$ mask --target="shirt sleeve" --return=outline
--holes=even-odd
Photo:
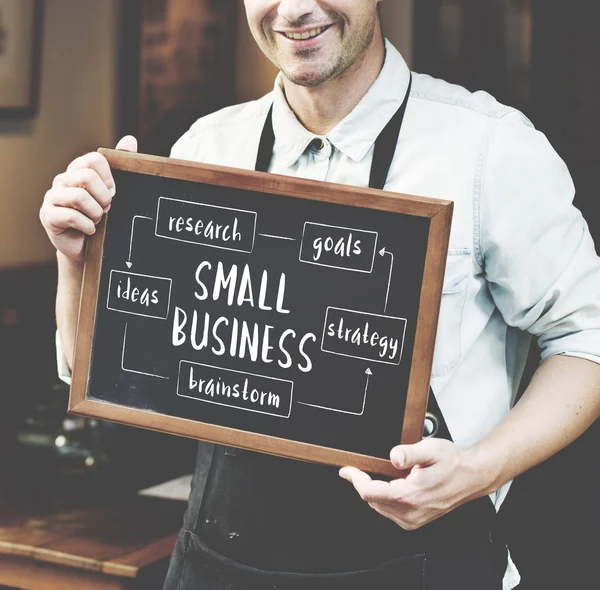
[[[494,302],[508,324],[537,336],[543,360],[557,354],[576,356],[600,363],[600,263],[587,225],[580,212],[573,204],[575,189],[567,168],[546,139],[519,112],[512,112],[499,121],[490,142],[482,178],[480,198],[479,255]]]
[[[190,151],[188,146],[189,142],[190,131],[188,131],[178,139],[172,147],[170,153],[170,158],[183,159],[190,159],[189,151]]]
[[[62,345],[59,334],[57,329],[55,337],[57,358],[57,363],[58,375],[60,379],[69,385],[71,385],[71,371],[67,363],[63,350]]]

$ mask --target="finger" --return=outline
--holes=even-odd
[[[352,467],[343,467],[339,472],[340,477],[354,484],[362,483],[363,484],[372,481],[371,477],[367,474],[356,468]]]
[[[67,172],[82,169],[91,169],[95,171],[106,186],[112,198],[115,193],[115,182],[108,161],[103,155],[98,152],[92,152],[75,159],[67,168]]]
[[[138,143],[136,138],[131,135],[127,135],[120,139],[116,147],[117,150],[120,150],[132,152],[137,152],[138,148]]]
[[[393,502],[392,492],[390,483],[378,480],[374,480],[367,474],[353,467],[344,467],[340,472],[340,476],[352,483],[356,490],[364,501],[370,502],[373,501],[378,502],[380,501],[389,503]]]
[[[94,223],[98,223],[102,219],[103,213],[103,208],[85,189],[73,187],[59,187],[61,188],[52,189],[46,193],[46,202],[53,207],[66,207],[75,209],[90,218]]]
[[[105,183],[94,169],[90,168],[84,168],[82,169],[72,169],[56,177],[53,184],[53,188],[65,187],[80,188],[84,189],[100,204],[103,209],[107,208],[110,204],[112,200],[111,193]]]
[[[408,469],[418,465],[425,466],[438,462],[440,459],[440,450],[437,444],[429,444],[436,441],[422,441],[412,445],[400,445],[392,449],[390,453],[390,458],[393,465],[399,470]]]
[[[70,229],[76,230],[88,235],[93,235],[96,230],[96,225],[91,219],[75,209],[64,207],[55,207],[50,216],[45,212],[43,221],[45,226],[49,228],[54,234],[59,235]]]

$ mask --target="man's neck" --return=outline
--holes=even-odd
[[[328,133],[354,109],[366,94],[379,75],[385,59],[385,46],[382,38],[378,35],[373,44],[365,53],[361,61],[350,68],[340,77],[315,87],[305,87],[294,84],[283,76],[283,85],[287,101],[296,116],[306,129],[315,134],[324,136]]]

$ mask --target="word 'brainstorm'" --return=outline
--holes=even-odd
[[[209,352],[215,359],[215,365],[180,359],[177,376],[177,396],[280,418],[289,418],[293,410],[294,382],[290,380],[236,370],[226,365],[238,359],[257,364],[268,373],[270,367],[311,373],[314,355],[323,353],[350,357],[371,362],[397,365],[401,362],[407,320],[385,315],[394,265],[394,255],[383,248],[378,253],[384,258],[390,256],[389,277],[382,315],[332,306],[325,308],[322,334],[303,332],[292,327],[280,327],[243,318],[253,309],[292,318],[286,296],[287,277],[283,271],[274,275],[266,269],[255,268],[252,262],[238,264],[222,260],[199,260],[192,277],[193,295],[198,304],[194,310],[175,304],[171,312],[172,279],[114,269],[110,272],[107,306],[112,311],[161,320],[172,318],[171,345],[176,349],[185,345],[195,351]],[[297,260],[305,264],[323,266],[349,272],[372,273],[377,252],[378,232],[337,226],[308,221],[304,223],[302,236],[297,238],[257,233],[257,212],[192,202],[163,196],[158,199],[155,219],[138,215],[132,218],[128,267],[132,267],[131,256],[136,220],[145,219],[153,222],[155,237],[252,255],[256,239],[300,240]],[[300,405],[361,416],[365,409],[371,370],[367,365],[360,370],[367,375],[361,411],[295,401]],[[170,378],[125,366],[127,329],[125,324],[121,370],[162,379]],[[215,312],[225,306],[231,313]]]
[[[279,417],[290,418],[292,407],[293,382],[274,378],[231,370],[204,364],[181,361],[180,365],[177,389],[178,395],[217,404]]]

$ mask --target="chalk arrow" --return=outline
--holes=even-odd
[[[363,402],[363,404],[361,412],[359,415],[363,415],[365,408],[370,376],[374,375],[370,369],[371,368],[367,368],[365,372],[366,376],[367,374]]]
[[[386,251],[384,247],[378,252],[383,258],[386,254],[391,257],[391,261],[389,275],[387,288],[384,309],[384,313],[386,313],[388,304],[389,294],[394,263],[394,255],[390,252]]]
[[[153,221],[153,219],[149,217],[138,215],[137,215],[133,217],[132,221],[130,241],[129,254],[128,259],[126,262],[127,267],[131,269],[133,262],[132,264],[131,259],[133,240],[135,223],[136,219],[147,219]]]
[[[169,380],[171,378],[168,377],[157,375],[150,373],[143,372],[127,368],[126,369],[124,365],[124,361],[126,342],[128,325],[126,322],[125,327],[123,343],[121,363],[121,367],[123,371],[154,377],[158,378],[163,379]]]
[[[362,408],[360,412],[353,412],[337,409],[301,402],[298,402],[299,404],[320,409],[331,411],[344,414],[358,416],[363,416],[365,408],[369,383],[369,379],[373,374],[368,367],[365,372],[366,376],[366,382],[364,392]]]

